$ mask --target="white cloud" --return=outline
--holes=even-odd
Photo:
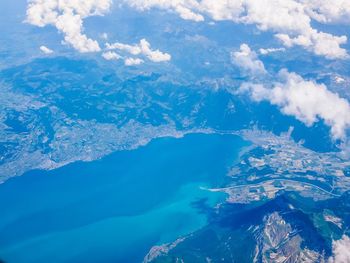
[[[64,36],[64,42],[70,45],[75,49],[82,53],[89,52],[100,52],[101,48],[96,40],[89,38],[84,34],[83,22],[86,17],[98,15],[102,15],[110,9],[113,0],[29,0],[27,11],[27,22],[40,27],[44,27],[48,25],[54,25]],[[107,51],[101,54],[107,60],[115,60],[123,58],[118,53],[110,51],[116,49],[135,56],[141,55],[154,62],[163,62],[168,61],[172,58],[168,53],[164,53],[159,50],[152,50],[150,44],[146,39],[142,39],[138,44],[134,45],[122,44],[123,43],[106,44]],[[145,61],[140,58],[125,58],[125,65],[139,65]],[[106,32],[100,35],[102,39],[107,40],[108,36]],[[182,10],[185,16],[190,14],[186,10]],[[50,51],[44,49],[40,49],[45,53]]]
[[[124,51],[133,55],[140,55],[141,53],[141,49],[139,45],[133,45],[125,44],[117,42],[112,44],[108,43],[106,44],[106,48],[109,50],[113,50],[117,49],[123,51]]]
[[[295,37],[291,37],[287,34],[276,34],[276,37],[287,47],[291,47],[296,45],[301,46],[308,50],[313,52],[317,55],[324,56],[329,59],[342,58],[347,58],[348,56],[347,51],[339,46],[347,42],[347,37],[345,36],[337,37],[339,36],[334,36],[330,34],[317,31],[313,29],[305,35],[299,35]]]
[[[346,81],[343,77],[339,76],[335,76],[334,79],[334,80],[337,84],[341,84],[345,82]]]
[[[284,52],[285,50],[285,48],[260,48],[259,51],[260,54],[263,55],[267,55],[271,53],[280,52]]]
[[[243,43],[240,47],[240,51],[234,52],[231,53],[231,57],[233,62],[237,65],[243,70],[253,75],[258,75],[265,74],[267,73],[264,66],[263,62],[259,60],[257,55],[256,52],[252,51],[248,45]]]
[[[124,62],[126,66],[130,66],[139,65],[145,62],[141,59],[137,58],[126,58]]]
[[[171,57],[169,54],[161,52],[162,51],[156,50],[152,50],[150,44],[147,40],[143,39],[142,38],[139,45],[141,49],[141,53],[147,57],[150,60],[154,62],[163,62],[168,61],[172,58]]]
[[[45,46],[40,46],[40,50],[45,54],[50,54],[54,53],[54,51]]]
[[[347,0],[331,0],[333,1],[325,0],[303,0],[307,7],[307,10],[312,18],[322,23],[337,23],[350,24],[350,2]]]
[[[27,23],[41,27],[51,25],[55,26],[59,31],[63,33],[65,42],[71,45],[80,52],[96,52],[101,50],[97,41],[89,38],[84,34],[83,21],[86,17],[97,15],[102,15],[109,10],[112,0],[30,0],[27,9]]]
[[[274,32],[276,37],[287,47],[300,46],[318,55],[333,59],[340,59],[349,58],[346,50],[341,46],[347,42],[347,36],[337,36],[324,32],[319,31],[312,26],[313,20],[322,23],[350,23],[350,2],[346,0],[241,0],[234,1],[222,0],[177,0],[173,1],[165,0],[124,0],[125,3],[140,10],[148,10],[152,8],[158,8],[176,13],[184,19],[200,22],[207,17],[215,21],[229,20],[235,23],[254,24],[262,31],[268,30]],[[83,21],[87,16],[102,15],[110,9],[113,0],[29,0],[27,11],[27,22],[37,26],[55,25],[64,35],[65,42],[81,52],[93,52],[100,51],[100,47],[97,41],[89,38],[84,34]],[[149,55],[156,60],[167,60],[167,57],[152,54]]]
[[[278,76],[279,80],[269,87],[263,84],[251,83],[245,83],[241,86],[239,91],[249,93],[252,99],[256,101],[261,101],[265,100],[279,107],[282,113],[293,116],[304,123],[309,126],[313,125],[317,121],[322,120],[330,127],[333,138],[338,139],[344,139],[346,135],[346,130],[350,128],[350,104],[346,99],[339,97],[339,95],[328,90],[324,84],[319,84],[310,80],[305,80],[300,76],[294,73],[291,73],[286,70],[281,70]]]
[[[102,57],[107,60],[118,60],[122,58],[120,55],[115,52],[110,51],[102,53]]]
[[[324,56],[331,59],[341,59],[349,57],[346,50],[341,47],[347,40],[346,36],[337,36],[316,30],[312,26],[312,20],[325,23],[350,21],[350,6],[349,1],[343,0],[327,1],[329,0],[240,0],[236,1],[218,0],[178,0],[174,1],[160,0],[125,0],[126,3],[141,10],[147,10],[151,8],[157,8],[171,11],[177,13],[184,19],[196,21],[203,21],[206,16],[216,21],[229,20],[235,23],[254,24],[262,31],[270,30],[275,33],[277,38],[282,41],[285,46],[290,47],[295,45],[300,46],[318,55]]]
[[[108,50],[114,50],[116,49],[130,54],[135,56],[140,55],[142,55],[146,57],[150,60],[154,62],[165,62],[171,60],[171,55],[167,53],[164,53],[159,50],[152,50],[151,47],[150,43],[145,39],[141,39],[139,43],[140,44],[132,45],[125,44],[119,43],[115,43],[111,44],[107,43],[106,46]]]
[[[332,248],[333,246],[333,256],[329,259],[329,263],[349,263],[350,261],[350,249],[349,251],[350,245],[350,239],[348,236],[344,235],[341,240],[333,241]]]
[[[182,18],[187,20],[191,20],[199,22],[200,21],[204,21],[204,17],[200,14],[195,11],[200,7],[200,3],[195,0],[177,0],[173,1],[165,0],[124,0],[127,4],[140,10],[148,10],[154,7],[158,7],[158,8],[166,10],[170,10],[178,14]]]

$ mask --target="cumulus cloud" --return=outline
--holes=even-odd
[[[99,44],[96,40],[89,38],[84,33],[84,29],[83,25],[84,19],[90,16],[103,15],[110,9],[113,0],[29,0],[27,11],[27,17],[26,21],[31,24],[36,26],[43,27],[49,25],[55,26],[64,36],[64,42],[70,45],[75,49],[82,53],[89,52],[100,52],[102,50]],[[168,61],[172,58],[168,53],[164,53],[159,50],[152,50],[150,44],[146,39],[142,39],[138,44],[132,45],[117,43],[111,44],[107,43],[105,52],[101,56],[107,60],[116,60],[125,58],[112,50],[117,50],[136,56],[142,56],[154,62],[163,62]],[[138,65],[144,62],[144,59],[128,57],[124,59],[125,65]],[[100,34],[100,37],[105,40],[109,39],[107,33]],[[49,49],[41,47],[42,52],[49,54]],[[183,10],[185,16],[186,11]]]
[[[318,55],[333,59],[341,59],[348,58],[347,51],[341,46],[347,42],[347,36],[338,36],[315,29],[312,25],[313,21],[324,23],[350,23],[350,2],[346,0],[336,0],[332,1],[324,0],[241,0],[237,1],[217,0],[178,0],[174,1],[164,0],[124,0],[125,3],[140,10],[148,10],[152,8],[157,8],[176,13],[184,19],[199,22],[209,18],[215,21],[229,20],[235,23],[253,24],[263,31],[268,30],[274,32],[277,39],[287,47],[300,46]],[[63,33],[65,42],[81,52],[93,52],[100,51],[100,47],[97,41],[87,37],[84,33],[83,21],[86,17],[105,14],[110,8],[113,0],[29,0],[27,11],[27,22],[40,27],[51,25],[55,26],[59,31]],[[156,61],[160,56],[162,61],[168,59],[164,56],[151,54]]]
[[[296,46],[300,46],[318,55],[324,56],[331,59],[342,59],[348,57],[347,51],[340,46],[348,41],[346,36],[335,36],[331,34],[319,31],[312,27],[312,21],[315,20],[322,23],[335,23],[346,22],[350,16],[350,12],[349,1],[341,0],[330,1],[326,0],[241,0],[237,1],[217,0],[179,0],[175,1],[159,0],[125,0],[126,3],[141,10],[147,10],[153,8],[157,8],[165,10],[169,10],[178,14],[184,19],[196,21],[203,21],[206,16],[216,21],[229,20],[235,23],[254,24],[262,31],[270,30],[275,33],[276,37],[287,47]]]
[[[118,60],[122,58],[120,55],[115,52],[110,51],[102,53],[102,57],[107,60]]]
[[[332,1],[324,0],[241,0],[237,1],[217,0],[178,0],[174,1],[164,0],[123,0],[127,4],[140,10],[147,10],[153,8],[158,8],[176,13],[184,19],[200,22],[208,17],[215,21],[228,20],[238,23],[254,24],[262,31],[270,30],[287,47],[300,46],[314,53],[331,59],[344,58],[348,57],[346,50],[340,46],[347,42],[347,36],[337,36],[324,32],[319,31],[311,26],[313,20],[323,23],[350,23],[350,2],[345,0],[336,0]],[[110,9],[113,0],[30,0],[27,9],[27,22],[37,26],[53,25],[64,34],[65,41],[81,52],[93,52],[100,51],[100,47],[97,41],[89,38],[84,33],[83,22],[86,17],[97,15],[102,15]]]
[[[140,10],[148,10],[154,7],[158,7],[158,8],[166,10],[170,10],[178,14],[182,18],[187,20],[191,20],[199,22],[200,21],[204,21],[204,16],[196,12],[200,7],[200,3],[195,0],[178,0],[174,1],[164,0],[125,0],[126,3]]]
[[[333,246],[333,256],[329,259],[329,263],[349,263],[350,261],[350,249],[349,251],[350,243],[350,239],[348,236],[344,235],[341,240],[333,241],[332,248]]]
[[[278,76],[279,81],[277,81],[270,86],[260,83],[245,83],[240,87],[239,91],[248,93],[252,99],[259,102],[265,100],[279,107],[282,113],[293,116],[304,123],[309,127],[319,120],[323,120],[325,124],[331,128],[331,133],[334,139],[344,139],[346,135],[346,131],[350,126],[350,105],[348,101],[337,94],[329,91],[324,84],[319,84],[311,80],[306,80],[294,73],[291,73],[286,70],[281,70]]]
[[[334,36],[330,34],[317,31],[313,29],[303,35],[299,35],[295,37],[291,37],[287,34],[276,34],[276,37],[287,47],[291,47],[296,45],[301,46],[308,50],[313,52],[317,55],[324,56],[329,59],[340,58],[347,58],[348,56],[347,51],[339,46],[347,42],[347,36]]]
[[[311,17],[319,22],[324,23],[335,23],[350,24],[350,2],[346,0],[331,0],[333,1],[325,0],[303,0],[303,3],[307,5],[307,10]]]
[[[139,45],[133,45],[125,44],[117,42],[112,44],[108,43],[106,44],[106,48],[109,50],[115,50],[115,49],[119,50],[124,51],[133,55],[140,55],[141,53],[141,49]]]
[[[150,43],[145,39],[141,39],[139,43],[135,45],[131,45],[119,43],[119,42],[111,44],[107,43],[105,47],[109,50],[120,50],[135,56],[140,55],[142,55],[154,62],[165,62],[171,60],[171,55],[167,53],[164,53],[157,49],[158,50],[152,50],[151,47]]]
[[[98,15],[102,15],[109,10],[112,2],[112,0],[39,0],[30,0],[27,9],[27,17],[26,21],[31,24],[41,27],[52,25],[56,27],[59,31],[63,33],[65,43],[69,44],[80,52],[96,52],[101,50],[97,41],[89,38],[84,34],[83,22],[86,17]]]
[[[243,70],[253,75],[258,75],[265,74],[267,73],[264,66],[263,62],[259,60],[257,55],[256,52],[252,51],[248,45],[243,43],[240,47],[240,51],[234,52],[231,53],[231,57],[233,62],[237,65]]]
[[[144,60],[143,60],[139,58],[126,58],[124,62],[125,65],[128,66],[140,65],[140,64],[144,63]]]
[[[54,51],[45,46],[40,46],[40,50],[45,54],[50,54],[54,53]]]
[[[260,48],[259,51],[260,54],[263,55],[267,55],[271,53],[280,52],[284,52],[285,50],[285,48]]]
[[[156,50],[152,50],[149,42],[144,39],[143,38],[140,42],[139,47],[140,45],[141,53],[144,55],[150,60],[154,62],[161,62],[168,61],[172,58],[171,57],[169,54],[161,52],[162,51]]]

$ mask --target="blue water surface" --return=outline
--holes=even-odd
[[[221,194],[209,192],[201,187],[218,186],[223,180],[228,169],[234,162],[240,150],[246,143],[240,137],[229,135],[190,134],[181,139],[163,138],[154,140],[146,146],[130,151],[117,152],[100,160],[87,163],[83,162],[74,163],[52,171],[31,171],[23,176],[11,179],[0,186],[0,258],[9,263],[74,262],[140,262],[153,245],[173,241],[178,237],[199,229],[207,223],[207,219],[195,203],[203,200],[209,205],[214,205],[225,197]]]

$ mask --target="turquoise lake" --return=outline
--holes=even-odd
[[[229,168],[236,160],[240,151],[247,143],[237,136],[209,134],[191,134],[179,139],[173,138],[155,139],[147,145],[134,150],[116,152],[98,161],[74,163],[52,171],[31,171],[22,176],[11,179],[0,186],[0,258],[8,263],[103,262],[141,262],[149,250],[154,245],[173,241],[180,236],[188,234],[206,225],[207,219],[197,204],[202,203],[212,206],[224,199],[224,195],[203,190],[203,187],[215,187],[222,183]]]

